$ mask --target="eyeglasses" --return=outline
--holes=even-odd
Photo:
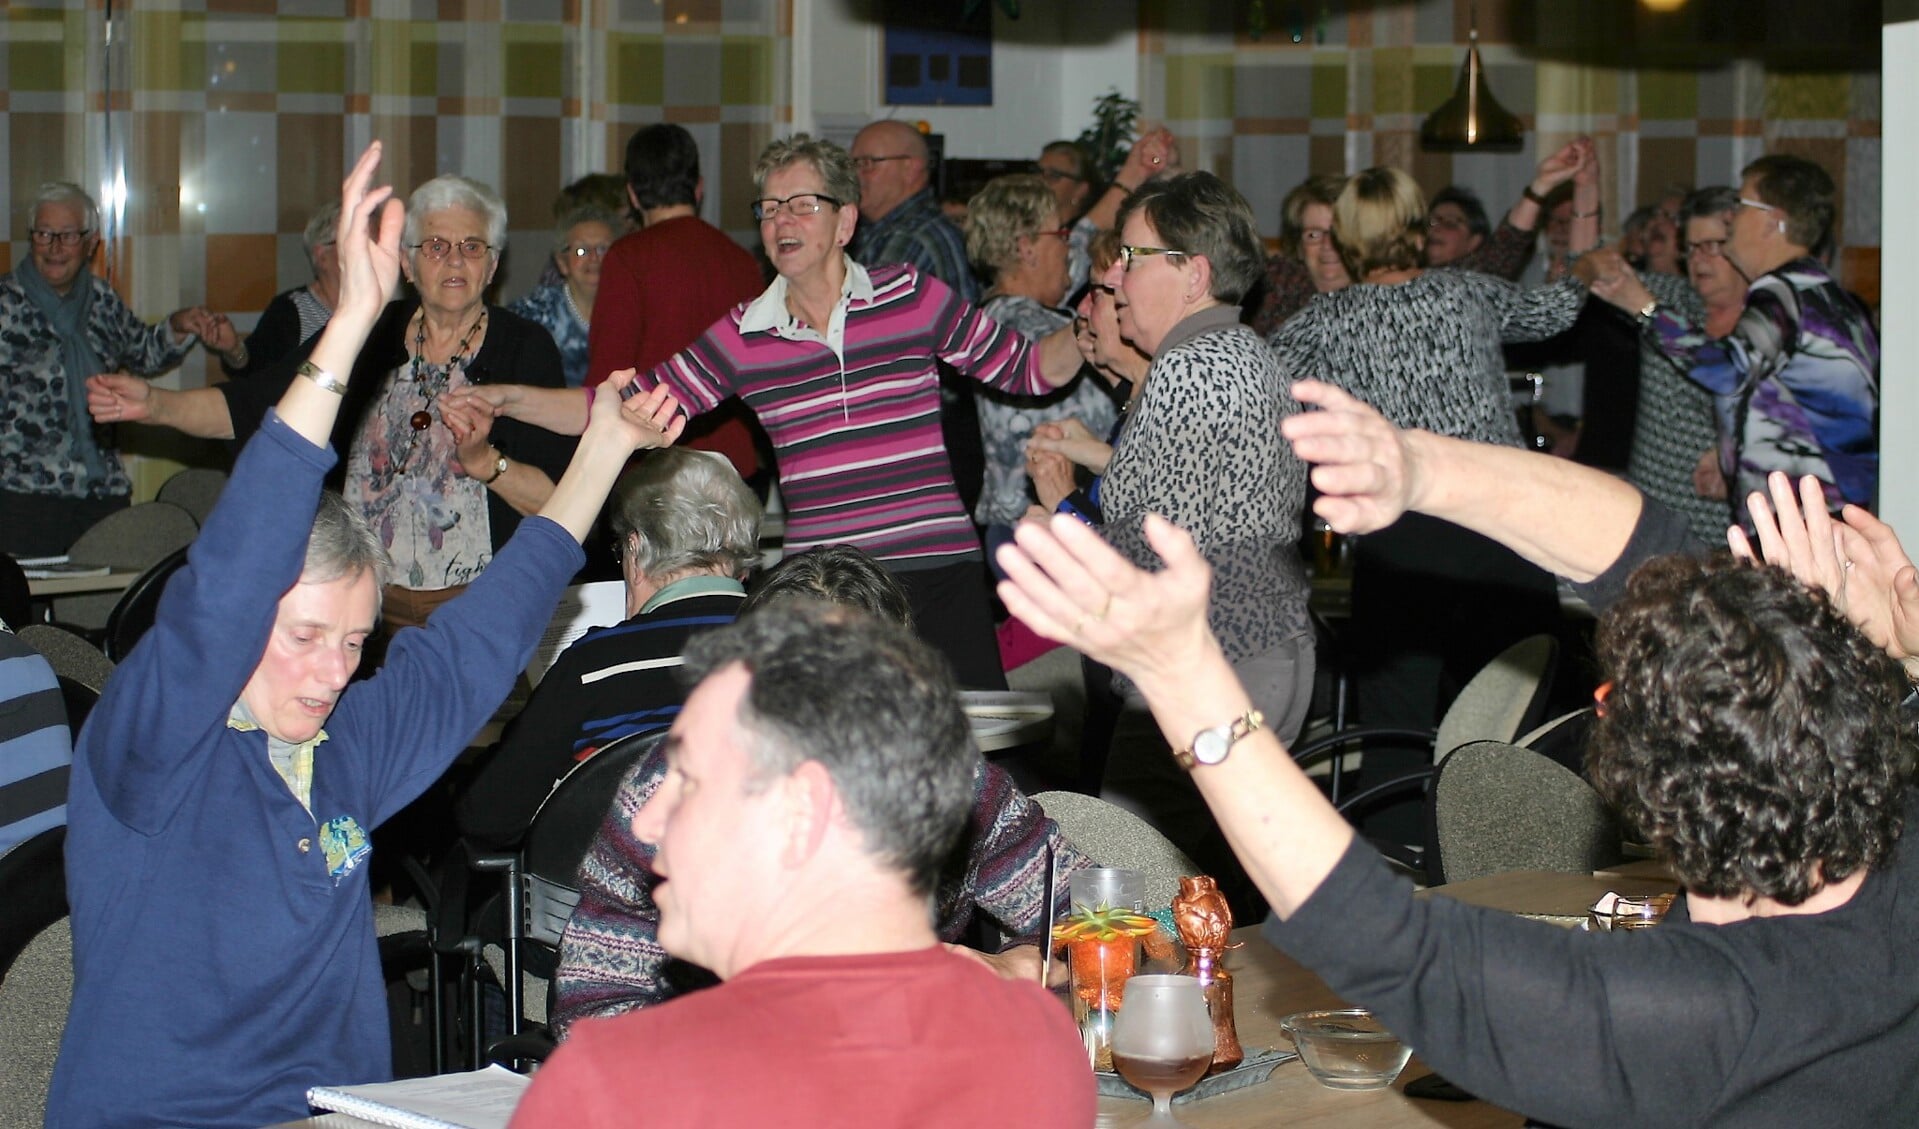
[[[581,246],[568,246],[563,249],[571,256],[577,259],[584,259],[589,257],[602,258],[610,251],[610,243],[603,243]]]
[[[1761,210],[1778,212],[1783,210],[1778,207],[1759,200],[1740,197],[1737,202],[1742,206]]]
[[[30,236],[33,243],[42,247],[57,243],[65,246],[73,246],[92,234],[92,229],[57,231],[45,229],[30,229]]]
[[[1050,236],[1058,238],[1063,241],[1070,241],[1072,230],[1069,226],[1064,228],[1041,230],[1033,233],[1034,239]]]
[[[868,172],[881,163],[891,161],[910,160],[912,155],[908,154],[894,154],[896,155],[873,156],[856,156],[851,158],[851,162],[860,172]]]
[[[1427,226],[1429,230],[1437,230],[1442,229],[1452,231],[1463,230],[1469,227],[1468,221],[1463,218],[1438,215],[1434,214],[1428,217]]]
[[[783,208],[790,214],[796,217],[816,214],[828,205],[837,208],[842,206],[842,201],[834,197],[818,193],[800,193],[783,199],[767,198],[754,201],[752,207],[754,217],[762,222],[776,217]]]
[[[1303,244],[1316,246],[1333,240],[1331,229],[1315,227],[1303,228],[1300,236]]]
[[[1084,182],[1086,177],[1054,168],[1039,166],[1034,171],[1050,184],[1060,181],[1069,181],[1077,183]]]
[[[455,242],[439,237],[433,237],[411,246],[412,250],[418,251],[426,258],[433,261],[443,261],[456,250],[463,260],[479,259],[491,250],[490,244],[477,238],[468,238]]]
[[[1171,258],[1180,258],[1189,257],[1187,252],[1161,247],[1122,245],[1120,251],[1125,270],[1130,271],[1136,258],[1156,256],[1165,256]]]
[[[1724,239],[1698,240],[1691,242],[1686,251],[1687,257],[1708,258],[1716,258],[1724,256],[1724,249],[1728,241]]]

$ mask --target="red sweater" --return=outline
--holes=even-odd
[[[735,307],[756,297],[765,286],[760,267],[752,255],[717,228],[694,215],[655,223],[619,239],[605,257],[590,329],[587,387],[597,386],[612,372],[631,367],[645,372],[688,346],[708,327]],[[735,403],[690,426],[684,444],[726,455],[744,477],[758,470],[758,460],[746,409]]]

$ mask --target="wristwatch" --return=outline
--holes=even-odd
[[[1200,765],[1210,766],[1223,763],[1235,744],[1263,726],[1264,717],[1258,709],[1251,709],[1245,714],[1226,723],[1199,731],[1194,737],[1189,748],[1176,751],[1174,755],[1177,764],[1188,772]]]
[[[499,454],[494,464],[493,473],[488,477],[480,480],[483,485],[491,485],[503,475],[508,466],[508,458],[503,454]]]

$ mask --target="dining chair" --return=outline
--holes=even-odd
[[[1515,870],[1553,871],[1586,875],[1623,859],[1619,821],[1595,790],[1571,770],[1532,750],[1499,741],[1474,741],[1461,746],[1446,756],[1433,775],[1430,805],[1436,851],[1428,864],[1436,883],[1457,882]]]
[[[25,1129],[43,1125],[54,1065],[67,1019],[73,983],[70,919],[64,915],[39,930],[24,948],[4,981],[0,981],[0,1086],[0,1127]]]
[[[545,1027],[549,981],[557,968],[560,937],[579,899],[577,875],[581,863],[612,806],[622,779],[667,736],[662,729],[615,740],[575,767],[557,783],[536,812],[518,851],[479,853],[460,845],[444,870],[440,888],[441,913],[434,943],[442,951],[466,958],[465,1022],[474,1066],[485,1060],[481,965],[486,966],[506,995],[508,1037],[519,1037],[529,1026]],[[497,906],[469,911],[463,871],[500,875],[502,886]]]
[[[193,516],[197,522],[203,524],[230,477],[224,472],[216,469],[195,467],[179,471],[162,484],[156,495],[155,500],[180,506]]]
[[[16,631],[34,622],[30,582],[23,569],[13,557],[0,552],[0,621]]]
[[[119,571],[144,571],[197,537],[198,524],[190,512],[172,503],[155,501],[134,505],[110,514],[83,533],[68,551],[69,560],[76,565],[103,566]],[[54,602],[54,621],[94,633],[103,632],[107,619],[120,599],[120,593],[94,593],[56,598]]]
[[[189,546],[182,546],[150,566],[121,593],[106,621],[102,648],[107,658],[117,663],[124,661],[134,646],[154,624],[159,600],[172,576],[185,565]]]
[[[1197,865],[1165,836],[1139,816],[1107,800],[1074,791],[1041,792],[1030,797],[1059,826],[1062,836],[1100,865],[1138,870],[1146,875],[1146,902],[1151,909],[1169,905],[1178,891],[1180,877],[1201,873]]]
[[[18,639],[44,656],[57,675],[91,689],[97,695],[104,687],[115,666],[95,645],[71,632],[55,625],[35,624],[16,632]],[[72,723],[77,733],[78,724]]]

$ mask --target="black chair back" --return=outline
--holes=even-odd
[[[26,945],[45,928],[69,914],[64,873],[64,841],[67,828],[60,826],[41,832],[0,857],[0,904],[7,908],[0,916],[0,980]]]
[[[106,621],[103,651],[116,664],[124,660],[142,636],[153,626],[158,603],[169,579],[186,563],[188,547],[182,546],[152,565],[129,585],[111,611]]]
[[[619,785],[629,769],[664,740],[665,730],[625,737],[606,746],[563,777],[536,812],[523,843],[524,872],[574,887],[578,868],[607,815]]]
[[[33,622],[31,588],[23,568],[9,555],[0,552],[0,620],[16,631]]]

